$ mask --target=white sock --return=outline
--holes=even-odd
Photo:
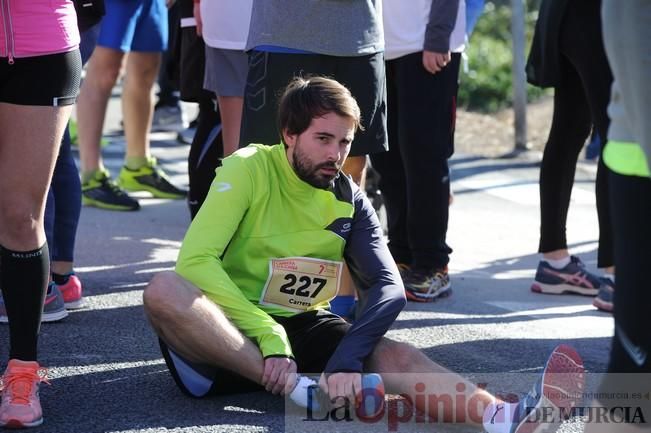
[[[296,384],[294,388],[290,394],[289,393],[289,398],[297,405],[304,408],[307,408],[309,402],[308,397],[309,392],[312,392],[312,410],[318,410],[318,403],[315,397],[315,391],[310,391],[310,387],[314,386],[318,386],[316,381],[308,377],[298,375],[296,380]]]
[[[509,433],[511,429],[513,416],[518,403],[495,402],[491,404],[485,409],[483,417],[483,427],[487,433]]]
[[[609,279],[614,283],[615,283],[615,274],[609,273],[604,273],[603,277]]]
[[[556,269],[561,269],[568,265],[571,261],[570,256],[560,259],[556,260],[547,258],[543,258],[543,260],[549,264],[551,266]]]

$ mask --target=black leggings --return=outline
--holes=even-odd
[[[559,37],[559,46],[561,54],[561,73],[560,82],[555,88],[553,120],[548,140],[545,148],[540,172],[541,228],[539,251],[543,253],[567,248],[566,225],[568,210],[578,157],[593,125],[600,138],[603,149],[607,135],[609,120],[607,113],[612,77],[602,42],[600,10],[601,1],[587,0],[573,0],[568,3]],[[612,228],[608,199],[608,170],[600,157],[596,181],[596,199],[600,233],[598,253],[598,267],[606,267],[614,265]]]
[[[648,266],[649,250],[651,243],[651,179],[634,176],[627,176],[611,173],[610,178],[612,211],[615,235],[615,260],[617,267],[617,288],[615,292],[614,313],[616,328],[610,360],[609,372],[617,373],[640,372],[651,373],[651,337],[647,316],[651,300],[651,292],[648,279],[644,269]],[[642,362],[642,353],[646,353],[646,361]]]
[[[197,129],[192,142],[188,158],[189,187],[188,202],[191,218],[197,214],[207,195],[217,167],[221,164],[220,160],[223,156],[223,140],[221,130],[221,119],[213,100],[209,97],[202,97],[199,101],[199,112]]]

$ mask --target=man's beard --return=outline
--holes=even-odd
[[[315,165],[311,163],[307,157],[300,151],[298,143],[297,143],[293,151],[293,167],[295,172],[300,179],[316,188],[323,189],[327,189],[331,187],[339,173],[339,168],[335,162],[327,162]],[[337,174],[332,177],[323,174],[319,174],[319,170],[323,168],[329,168],[337,170]]]

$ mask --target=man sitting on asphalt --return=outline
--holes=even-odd
[[[418,382],[423,383],[431,393],[459,395],[460,383],[467,398],[481,403],[479,417],[463,418],[492,432],[520,431],[520,426],[532,427],[527,413],[544,405],[555,409],[568,402],[559,400],[558,391],[552,396],[550,390],[553,373],[573,372],[562,391],[575,392],[583,373],[581,358],[571,348],[559,346],[547,361],[543,378],[531,394],[518,405],[501,402],[487,392],[438,365],[413,346],[389,340],[384,335],[406,303],[400,274],[386,246],[377,217],[370,203],[350,178],[340,174],[356,130],[360,127],[360,112],[355,100],[344,86],[328,78],[293,78],[279,103],[279,124],[283,143],[271,147],[253,144],[236,152],[218,170],[207,199],[186,233],[175,271],[156,275],[144,292],[144,304],[150,322],[160,338],[163,356],[176,383],[188,395],[199,397],[264,389],[274,394],[288,394],[293,400],[295,373],[322,373],[320,386],[324,394],[335,400],[343,397],[355,401],[361,390],[362,372],[381,373],[388,393],[409,393],[415,384],[405,379],[417,375],[392,375],[387,373],[419,373]],[[336,296],[344,258],[350,268],[359,292],[360,301],[355,322],[351,324],[328,311],[328,301]],[[459,420],[458,414],[467,408],[445,408],[439,420]],[[429,414],[439,413],[425,398],[416,402],[416,409]],[[494,422],[498,412],[503,422]]]

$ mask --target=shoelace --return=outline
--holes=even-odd
[[[109,178],[105,177],[100,180],[101,184],[109,189],[114,193],[119,196],[123,196],[126,195],[125,191]]]
[[[152,177],[154,178],[155,182],[157,185],[161,185],[161,184],[165,186],[171,185],[166,174],[154,163],[157,161],[153,160],[155,161],[149,166],[152,170]]]
[[[0,391],[7,391],[10,403],[25,404],[29,404],[34,382],[50,384],[47,378],[47,369],[43,368],[39,368],[36,372],[23,370],[14,372],[7,374],[0,378]]]

